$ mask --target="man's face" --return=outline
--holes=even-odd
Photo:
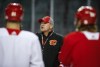
[[[50,26],[52,26],[51,23],[47,23],[41,22],[40,27],[41,32],[46,32],[50,30],[51,30],[52,27]]]

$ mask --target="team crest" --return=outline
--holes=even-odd
[[[49,43],[50,45],[55,46],[57,44],[57,40],[50,40]]]

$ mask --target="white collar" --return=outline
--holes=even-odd
[[[85,31],[81,32],[85,35],[88,40],[99,40],[99,32],[94,32],[96,33]]]

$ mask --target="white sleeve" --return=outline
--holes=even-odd
[[[34,40],[32,46],[32,52],[31,56],[32,54],[31,58],[31,62],[30,67],[44,67],[43,57],[42,56],[42,52],[40,44],[38,37],[34,38]]]

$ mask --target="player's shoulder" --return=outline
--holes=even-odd
[[[29,31],[23,30],[21,31],[21,35],[30,37],[37,38],[37,35],[34,33]]]
[[[0,28],[0,33],[4,33],[6,30],[6,28],[2,27],[4,28]]]
[[[62,35],[58,33],[53,32],[53,35],[58,37],[63,38],[63,35]]]
[[[0,27],[0,31],[4,31],[5,29],[3,26],[1,29]]]
[[[79,37],[83,34],[81,32],[73,31],[75,32],[71,32],[64,36],[67,38],[70,38]]]
[[[81,34],[79,33],[81,32],[73,31],[75,32],[71,32],[67,35],[69,36],[73,36]]]

